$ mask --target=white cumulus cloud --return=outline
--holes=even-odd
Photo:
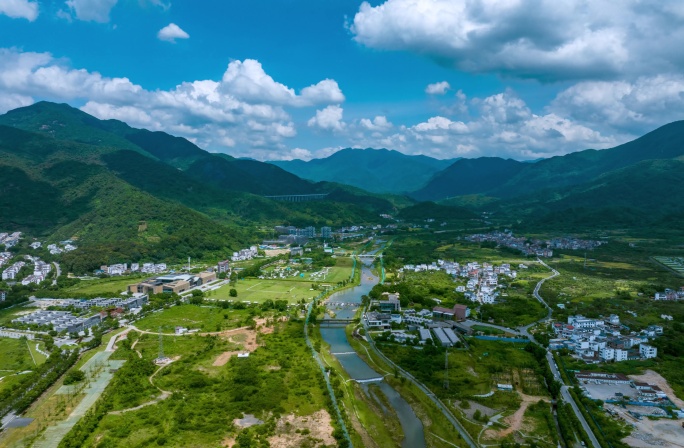
[[[234,61],[229,64],[227,71],[223,74],[222,85],[223,91],[243,100],[248,101],[263,101],[276,104],[296,106],[309,106],[318,104],[341,103],[345,98],[336,81],[329,79],[322,80],[316,84],[303,88],[298,96],[295,90],[275,81],[272,77],[265,72],[260,62],[252,59],[247,59],[243,61]]]
[[[257,60],[232,61],[221,80],[200,80],[184,82],[169,90],[148,90],[126,78],[113,78],[83,69],[71,68],[65,60],[55,58],[49,53],[22,52],[15,49],[0,49],[0,112],[30,104],[39,99],[77,103],[84,103],[82,110],[102,119],[118,119],[137,127],[164,131],[187,138],[204,148],[214,150],[229,148],[236,154],[269,160],[276,153],[288,150],[285,141],[297,136],[297,129],[286,108],[291,107],[304,107],[311,102],[325,104],[326,99],[339,100],[342,94],[334,80],[325,80],[312,85],[322,87],[305,96],[294,94],[294,90],[275,81],[263,71]],[[235,66],[246,65],[258,66],[262,81],[261,88],[255,87],[255,91],[245,95],[233,95]],[[320,94],[324,90],[333,94]],[[324,109],[323,117],[330,111]],[[321,123],[327,123],[322,116]],[[333,126],[344,127],[342,123]]]
[[[39,7],[38,2],[26,0],[0,0],[0,14],[2,14],[12,18],[21,18],[26,19],[32,22],[36,19],[39,13]]]
[[[343,109],[337,105],[331,105],[321,110],[317,110],[315,116],[310,119],[307,123],[309,127],[313,127],[325,130],[334,131],[342,131],[347,125],[342,121],[343,115]]]
[[[361,119],[359,123],[362,127],[368,130],[375,131],[386,131],[392,128],[393,124],[384,116],[377,116],[372,120],[365,118]]]
[[[444,95],[450,88],[450,84],[445,81],[434,83],[428,85],[425,90],[426,93],[432,95]]]
[[[584,0],[536,0],[532,2],[521,0],[387,0],[375,7],[364,1],[349,26],[356,41],[371,48],[407,51],[430,57],[444,65],[450,65],[460,70],[477,73],[492,72],[507,76],[553,81],[567,79],[606,79],[619,77],[626,73],[636,76],[655,73],[681,71],[684,65],[679,49],[684,42],[684,8],[679,0],[665,0],[655,3],[646,3],[640,0],[608,0],[599,2]]]
[[[118,0],[67,0],[65,3],[69,9],[75,16],[78,20],[104,23],[109,22],[110,17],[109,16],[111,9],[116,5]]]
[[[191,36],[174,23],[173,22],[159,30],[157,34],[158,39],[174,43],[176,39],[187,39]]]

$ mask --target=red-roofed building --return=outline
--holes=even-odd
[[[438,320],[455,320],[462,321],[466,319],[470,314],[470,309],[465,305],[460,304],[456,304],[452,309],[438,306],[433,308],[433,319]]]

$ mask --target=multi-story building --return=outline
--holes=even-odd
[[[330,239],[332,236],[332,229],[331,227],[323,226],[325,227],[321,227],[321,238],[326,239]]]
[[[657,348],[646,344],[641,344],[639,347],[639,352],[642,358],[648,359],[657,357]]]
[[[217,272],[220,273],[226,273],[230,272],[231,268],[230,267],[230,261],[228,260],[222,260],[224,261],[219,261],[217,265]]]

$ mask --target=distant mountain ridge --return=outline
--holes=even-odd
[[[551,188],[565,188],[591,181],[607,173],[648,160],[672,159],[684,155],[684,121],[678,121],[663,126],[632,141],[610,149],[598,150],[589,149],[546,159],[531,163],[518,162],[507,159],[496,158],[462,159],[437,174],[422,188],[411,194],[415,199],[437,201],[456,196],[477,194],[499,198],[509,198],[532,194],[538,191]]]
[[[359,149],[347,148],[336,152],[329,157],[307,161],[298,160],[286,161],[274,161],[268,162],[302,178],[314,181],[327,181],[351,185],[371,192],[382,193],[403,194],[419,189],[431,179],[433,175],[447,167],[458,159],[441,160],[422,155],[407,155],[397,151],[385,149]]]
[[[136,129],[116,120],[100,120],[68,105],[42,102],[0,115],[0,222],[0,230],[24,230],[32,235],[57,239],[77,238],[81,247],[89,247],[92,257],[81,254],[70,262],[89,268],[105,263],[137,260],[143,257],[158,259],[211,256],[218,257],[254,241],[257,225],[284,223],[300,226],[342,225],[375,221],[380,213],[392,212],[395,208],[389,201],[354,188],[325,182],[313,183],[267,163],[210,154],[185,139],[158,132]],[[261,197],[267,195],[329,193],[329,200],[309,203],[281,203]]]

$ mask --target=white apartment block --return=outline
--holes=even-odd
[[[655,358],[657,355],[657,348],[646,344],[641,344],[639,348],[640,356],[646,359]]]

